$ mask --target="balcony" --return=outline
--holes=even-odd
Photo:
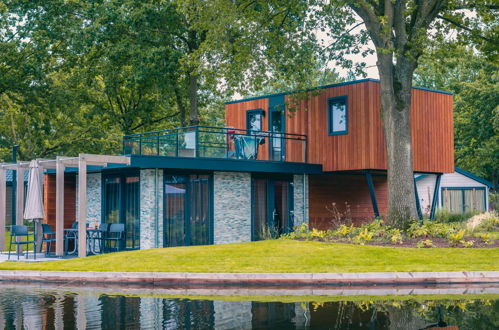
[[[307,139],[305,135],[267,131],[255,131],[225,127],[197,126],[190,126],[181,128],[136,134],[124,136],[123,141],[123,154],[128,155],[175,157],[221,159],[246,160],[307,163]]]

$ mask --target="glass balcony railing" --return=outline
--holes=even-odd
[[[143,133],[124,136],[123,141],[123,153],[133,155],[149,155],[171,157],[209,158],[228,159],[299,162],[307,162],[307,139],[305,135],[267,131],[255,131],[223,127],[197,126],[192,126],[181,128]]]

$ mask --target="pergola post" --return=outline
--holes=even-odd
[[[65,167],[61,159],[57,156],[56,165],[56,224],[55,228],[56,234],[56,256],[63,256],[64,252],[64,177]]]
[[[78,187],[79,204],[78,213],[78,257],[86,257],[87,253],[86,231],[86,227],[87,189],[87,162],[84,156],[80,155],[78,162],[78,170],[79,174],[78,181],[79,186]]]
[[[17,171],[16,194],[16,225],[23,225],[24,221],[24,182],[25,184],[24,177],[24,168],[21,166],[17,166]],[[17,252],[19,255],[22,251],[22,245],[18,244],[17,247]],[[21,240],[21,238],[17,237],[17,241]]]
[[[0,251],[1,253],[4,249],[5,243],[5,237],[6,215],[6,170],[0,166]]]

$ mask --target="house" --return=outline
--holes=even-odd
[[[489,210],[489,190],[493,187],[492,183],[469,172],[456,167],[454,172],[441,175],[429,174],[416,175],[415,177],[421,209],[425,215],[430,215],[431,210],[437,208],[445,209],[451,213],[458,214],[473,211],[483,212]],[[437,191],[437,195],[433,196],[435,191]],[[431,203],[436,203],[433,207]]]
[[[226,102],[226,127],[196,126],[124,136],[122,156],[81,154],[77,157],[59,157],[49,160],[40,160],[39,165],[45,169],[44,197],[46,212],[45,222],[53,225],[58,233],[57,253],[62,254],[62,231],[78,219],[87,219],[79,222],[79,237],[86,237],[85,223],[92,227],[102,223],[124,223],[126,228],[126,240],[123,247],[129,249],[242,242],[278,236],[305,222],[316,228],[330,227],[331,207],[356,221],[364,221],[386,213],[387,204],[386,156],[381,123],[379,80],[366,79],[319,87],[294,107],[292,94],[282,93]],[[447,92],[414,88],[412,110],[413,149],[415,174],[439,174],[454,172],[452,104],[452,95]],[[2,172],[15,169],[18,177],[27,169],[28,162],[0,165],[0,206],[5,205],[2,201]],[[23,188],[17,189],[16,222],[22,221]],[[85,241],[80,239],[81,255],[85,255]],[[5,222],[0,211],[0,230]]]

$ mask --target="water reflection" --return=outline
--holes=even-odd
[[[433,327],[453,326],[445,329],[499,329],[499,299],[495,298],[468,300],[418,300],[417,298],[405,300],[363,300],[349,301],[347,296],[344,301],[318,302],[309,301],[301,302],[274,302],[207,300],[197,300],[143,296],[110,295],[93,291],[65,291],[58,289],[50,290],[20,287],[0,287],[0,329],[178,329],[386,329],[423,329]],[[325,300],[323,296],[319,300]]]

